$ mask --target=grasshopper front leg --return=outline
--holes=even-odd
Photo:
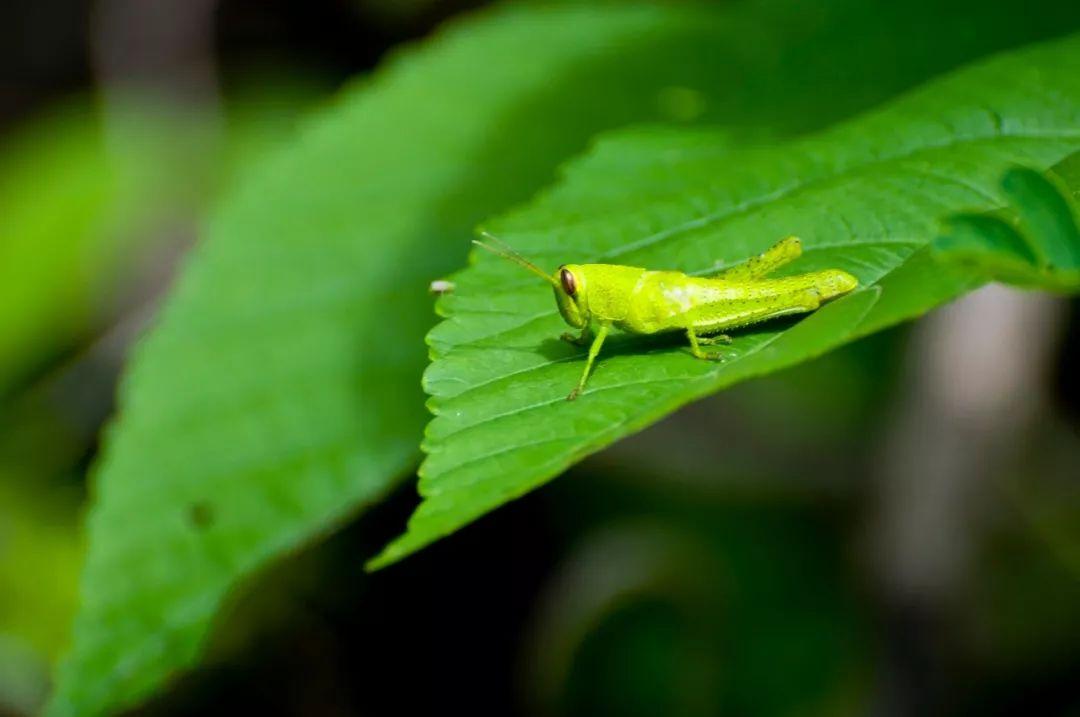
[[[583,391],[594,362],[609,331],[609,326],[606,324],[601,324],[591,345],[588,354],[586,365],[577,386],[571,392],[567,397],[567,401],[574,401]]]
[[[565,332],[559,337],[564,341],[576,346],[586,346],[589,342],[590,328],[587,324],[581,331],[580,335],[575,335],[571,332]]]

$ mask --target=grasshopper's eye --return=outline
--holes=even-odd
[[[569,296],[573,297],[576,292],[576,282],[573,274],[567,269],[563,268],[560,272],[560,278],[562,286],[565,291]]]

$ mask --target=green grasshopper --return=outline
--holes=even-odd
[[[635,335],[685,330],[693,357],[705,360],[723,360],[723,353],[702,351],[701,346],[729,343],[732,339],[721,332],[788,315],[815,311],[822,302],[852,291],[858,284],[857,278],[842,270],[824,270],[779,278],[765,278],[773,271],[802,255],[801,241],[795,236],[787,237],[758,256],[710,276],[696,277],[675,271],[655,271],[642,268],[608,264],[563,264],[551,276],[487,232],[481,232],[493,245],[474,240],[477,245],[515,263],[543,278],[553,286],[556,302],[563,319],[581,334],[564,333],[561,338],[581,347],[592,341],[580,380],[566,399],[575,400],[582,392],[601,348],[612,326]]]

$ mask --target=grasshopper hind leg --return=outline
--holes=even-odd
[[[801,240],[794,236],[789,236],[766,250],[761,254],[713,275],[711,278],[736,281],[755,280],[764,278],[775,270],[799,257],[802,252]]]
[[[719,333],[711,335],[702,335],[702,332],[698,332],[698,342],[702,345],[726,345],[732,343],[733,339],[730,335]]]
[[[700,349],[701,345],[712,345],[730,342],[730,337],[717,333],[727,329],[743,327],[788,315],[811,312],[821,306],[822,294],[816,289],[803,289],[786,295],[781,294],[744,303],[740,309],[726,314],[719,314],[700,319],[686,329],[692,355],[696,358],[705,360],[720,361],[727,357],[721,352],[707,352]],[[702,338],[703,334],[710,338]]]
[[[700,347],[702,344],[707,345],[714,345],[721,342],[715,337],[711,338],[699,337],[694,327],[687,328],[687,337],[689,341],[692,355],[696,358],[703,360],[720,361],[724,360],[725,356],[722,352],[709,352],[703,351]],[[722,337],[727,338],[729,342],[731,337]]]

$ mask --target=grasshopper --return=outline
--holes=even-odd
[[[723,360],[723,353],[705,351],[700,347],[731,342],[725,331],[784,316],[814,311],[825,301],[849,292],[858,286],[857,278],[842,270],[830,269],[777,278],[767,278],[770,273],[802,255],[801,239],[790,235],[756,257],[709,276],[697,277],[676,271],[655,271],[636,267],[608,264],[563,264],[551,276],[487,232],[479,232],[493,244],[474,240],[475,244],[538,275],[553,286],[556,303],[563,319],[581,334],[564,333],[561,338],[579,347],[591,343],[582,376],[566,399],[575,400],[582,392],[601,348],[612,327],[634,334],[685,331],[693,357],[704,360]]]

